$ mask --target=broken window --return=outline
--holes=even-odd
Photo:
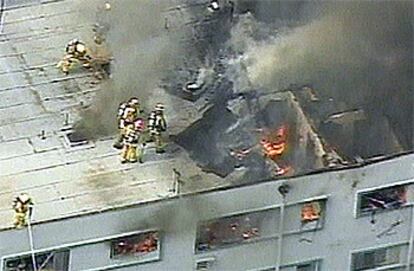
[[[369,270],[376,268],[394,264],[400,263],[401,254],[403,246],[393,246],[395,247],[382,248],[374,250],[356,253],[352,255],[352,271],[356,271]]]
[[[61,251],[54,251],[50,252],[38,253],[35,256],[36,270],[61,271],[65,271],[69,270],[69,250],[65,250]],[[32,255],[30,254],[5,260],[5,267],[4,271],[33,271],[34,270]]]
[[[278,213],[278,209],[272,209],[270,210],[260,211],[225,217],[203,222],[198,227],[196,243],[196,251],[201,252],[224,247],[230,245],[238,244],[259,238],[268,237],[275,233],[276,229],[277,229],[276,220]]]
[[[111,258],[130,257],[137,257],[150,254],[157,255],[159,254],[159,234],[155,230],[150,232],[140,233],[135,235],[119,238],[111,241]]]
[[[307,202],[302,204],[301,208],[300,219],[301,222],[300,231],[313,230],[319,229],[323,227],[326,200],[319,200],[317,201]],[[301,237],[305,240],[309,240],[305,237]]]
[[[301,214],[301,222],[304,223],[312,222],[320,220],[322,215],[322,203],[319,201],[312,201],[314,202],[309,202],[305,203],[302,205]]]
[[[372,214],[373,212],[380,211],[397,209],[409,203],[414,202],[414,185],[412,184],[402,185],[394,186],[386,188],[378,189],[373,191],[360,193],[358,197],[358,214]]]

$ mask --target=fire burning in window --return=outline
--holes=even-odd
[[[138,256],[152,252],[158,250],[158,246],[159,240],[157,232],[149,232],[127,237],[118,239],[112,242],[111,246],[113,251],[112,256],[116,257],[119,256]]]
[[[321,207],[318,201],[315,202],[306,203],[302,206],[301,215],[301,219],[302,223],[305,223],[315,221],[320,219],[321,215]]]

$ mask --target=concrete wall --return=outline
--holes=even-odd
[[[321,270],[350,270],[351,252],[396,244],[404,244],[409,249],[410,235],[414,229],[411,205],[398,210],[384,212],[376,215],[377,224],[371,225],[369,216],[355,217],[356,192],[375,187],[395,183],[414,181],[414,172],[413,168],[414,154],[360,168],[318,174],[291,179],[260,183],[254,185],[157,202],[126,209],[64,220],[33,226],[35,248],[39,250],[61,247],[71,246],[71,270],[102,270],[106,267],[129,262],[109,260],[109,243],[104,239],[131,232],[159,229],[162,234],[160,253],[159,257],[143,258],[147,263],[139,265],[139,270],[194,270],[197,259],[215,258],[212,270],[256,270],[277,265],[280,233],[276,224],[274,235],[254,241],[202,253],[195,253],[195,239],[198,222],[228,215],[269,208],[280,208],[283,200],[277,189],[284,182],[291,186],[286,202],[282,239],[281,266],[312,260],[322,259]],[[325,217],[321,230],[301,232],[298,222],[300,218],[300,203],[311,199],[327,197]],[[0,255],[3,259],[16,254],[22,254],[30,252],[27,230],[0,231]],[[403,223],[393,229],[388,235],[378,238],[378,234],[386,229],[399,218]],[[138,266],[134,265],[119,270],[137,270]],[[403,252],[402,263],[407,260],[407,252]]]

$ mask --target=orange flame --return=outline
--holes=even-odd
[[[274,160],[280,156],[285,152],[287,144],[287,129],[285,125],[281,126],[283,127],[278,128],[275,134],[271,134],[260,141],[261,146],[262,145],[265,156],[273,160]]]

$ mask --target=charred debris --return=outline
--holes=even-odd
[[[170,72],[162,81],[161,86],[170,94],[192,103],[202,115],[180,133],[171,136],[171,140],[184,148],[203,171],[216,174],[224,178],[235,172],[242,172],[239,182],[250,182],[265,179],[309,173],[316,170],[345,167],[356,164],[375,158],[384,157],[412,149],[411,137],[407,132],[397,128],[386,114],[372,106],[361,103],[351,103],[328,96],[311,84],[305,85],[291,85],[287,88],[270,90],[253,86],[249,81],[243,59],[243,54],[229,42],[232,28],[237,24],[242,16],[256,17],[253,1],[239,1],[239,6],[231,1],[220,1],[220,6],[206,7],[205,2],[197,1],[193,3],[189,1],[185,7],[195,18],[185,26],[192,28],[194,35],[187,43],[191,43],[191,49],[183,65]],[[267,29],[254,34],[260,39],[269,34]],[[166,18],[165,31],[173,31]]]

